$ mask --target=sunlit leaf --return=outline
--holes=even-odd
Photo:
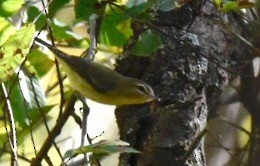
[[[127,145],[123,142],[123,145],[119,140],[118,142],[114,141],[109,141],[105,140],[97,143],[85,146],[75,149],[69,150],[65,153],[64,158],[70,158],[78,156],[76,155],[84,154],[90,152],[91,152],[94,154],[101,154],[101,156],[107,155],[115,153],[140,153],[140,152],[131,147]]]
[[[34,35],[35,29],[34,24],[30,24],[23,27],[14,34],[10,36],[9,37],[6,41],[0,48],[0,57],[2,58],[0,62],[0,72],[5,74],[0,75],[0,81],[4,80],[9,76],[13,74],[15,69],[21,64],[25,56],[28,52],[29,50],[30,44]]]
[[[132,50],[131,51],[132,54],[139,56],[147,56],[157,51],[159,48],[161,44],[161,40],[160,36],[156,33],[150,30],[147,30],[141,34],[140,35]]]
[[[0,17],[0,47],[5,41],[6,43],[6,41],[9,37],[10,36],[16,32],[16,30],[14,26],[12,26],[12,24],[4,18],[2,17]]]
[[[0,3],[0,15],[6,17],[7,17],[14,14],[20,10],[25,2],[25,0],[1,0]]]

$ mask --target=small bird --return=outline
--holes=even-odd
[[[142,81],[137,79],[126,77],[107,67],[84,58],[69,55],[60,51],[54,47],[42,40],[38,38],[34,40],[45,46],[54,53],[58,61],[62,66],[64,71],[68,78],[70,82],[71,87],[85,97],[94,101],[105,104],[118,106],[125,105],[140,104],[155,100],[157,100],[152,88],[149,85]]]

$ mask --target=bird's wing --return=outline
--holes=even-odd
[[[106,67],[101,65],[79,57],[71,56],[61,51],[60,51],[56,48],[42,40],[38,38],[35,39],[35,40],[49,48],[52,52],[56,54],[56,58],[57,57],[66,64],[77,73],[87,82],[94,88],[98,91],[103,92],[108,92],[114,89],[117,85],[118,79],[120,79],[121,75],[117,73],[112,73],[111,75],[112,70]],[[111,77],[113,78],[108,78],[108,74]],[[72,81],[78,81],[76,80],[69,80]]]
[[[92,86],[98,91],[101,92],[108,92],[114,89],[117,85],[116,83],[117,83],[118,76],[116,76],[113,74],[120,75],[116,73],[110,74],[111,72],[115,72],[110,69],[104,66],[79,57],[69,56],[70,57],[66,58],[66,62],[83,78]],[[109,79],[108,77],[109,74]]]

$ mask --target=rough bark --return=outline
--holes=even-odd
[[[245,46],[229,34],[226,30],[218,21],[223,18],[211,2],[194,1],[181,8],[173,11],[165,12],[158,12],[158,22],[152,27],[148,26],[148,28],[158,32],[161,36],[163,40],[163,46],[156,54],[146,58],[135,57],[129,54],[127,49],[122,59],[118,61],[118,65],[117,70],[126,75],[142,79],[151,85],[157,95],[161,100],[158,105],[154,104],[147,104],[135,106],[129,106],[121,107],[116,109],[116,115],[121,139],[128,142],[134,147],[143,153],[139,155],[123,154],[120,158],[120,165],[129,166],[155,166],[159,165],[163,166],[182,165],[206,165],[203,143],[205,140],[201,139],[197,146],[187,158],[183,159],[183,157],[201,131],[206,127],[209,109],[213,115],[215,111],[220,105],[220,98],[223,87],[227,86],[234,73],[230,73],[225,70],[236,70],[238,72],[246,58],[243,53]],[[225,16],[225,21],[239,33],[241,32],[239,27],[231,13]],[[147,27],[133,25],[140,28],[135,29],[135,33],[138,34]]]

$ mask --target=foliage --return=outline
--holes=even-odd
[[[108,155],[115,153],[140,153],[140,152],[130,147],[129,146],[127,143],[120,141],[114,141],[102,140],[100,142],[86,146],[83,146],[79,148],[69,150],[65,153],[64,158],[72,158],[77,156],[81,154],[85,154],[90,152],[94,154],[94,156],[91,161],[92,162],[97,159],[100,159]]]
[[[1,0],[0,11],[0,16],[2,16],[7,17],[12,15],[18,12],[22,7],[25,2],[25,0]]]
[[[147,30],[135,35],[132,25],[137,24],[146,28],[148,22],[156,22],[154,10],[168,11],[176,9],[189,1],[167,0],[150,0],[140,3],[136,3],[136,0],[129,0],[126,4],[121,1],[109,0],[52,0],[49,5],[47,3],[43,6],[22,0],[0,0],[0,82],[6,86],[9,96],[4,96],[4,92],[0,91],[1,98],[0,102],[1,106],[0,113],[0,144],[2,148],[9,140],[5,130],[10,131],[10,125],[6,120],[7,101],[10,101],[15,120],[16,136],[18,140],[18,146],[22,146],[30,134],[32,138],[44,123],[50,124],[49,120],[58,118],[52,115],[58,112],[54,107],[57,103],[51,101],[58,98],[57,91],[60,81],[53,77],[52,69],[54,68],[54,61],[49,58],[50,53],[45,50],[34,43],[34,38],[40,34],[41,37],[53,40],[54,44],[63,48],[69,48],[73,47],[81,50],[85,50],[89,48],[92,42],[90,36],[89,31],[85,30],[83,35],[73,30],[82,24],[89,29],[90,25],[90,19],[96,18],[102,20],[99,24],[97,50],[99,55],[101,53],[109,54],[113,53],[120,54],[127,44],[131,45],[130,50],[131,56],[147,57],[151,56],[157,52],[162,44],[160,34],[155,30]],[[66,152],[64,158],[69,158],[86,153],[94,153],[94,159],[98,159],[113,153],[140,153],[131,147],[116,142],[108,141],[102,141],[94,144],[70,150]],[[224,12],[234,11],[255,6],[255,4],[246,0],[242,1],[229,1],[215,0],[216,5]],[[73,9],[75,16],[72,25],[60,22],[56,15],[61,9],[68,8],[68,5],[73,5]],[[67,94],[70,94],[65,82],[65,87],[60,86],[65,93],[63,101],[69,101]],[[20,15],[22,15],[23,22],[15,22],[14,18]],[[3,152],[11,151],[11,147],[4,149],[0,149]],[[48,12],[44,12],[48,5]],[[51,78],[47,81],[42,81],[47,78]],[[17,152],[21,155],[21,149]],[[51,143],[55,142],[55,136],[54,138]],[[38,149],[43,148],[40,144]],[[74,50],[70,51],[74,55]],[[32,155],[27,157],[31,159]],[[65,108],[62,104],[61,108]]]
[[[42,9],[32,3],[21,0],[16,1],[10,0],[5,0],[0,2],[1,9],[0,16],[0,80],[7,89],[8,93],[6,99],[10,100],[11,107],[14,115],[15,122],[15,126],[10,126],[8,122],[1,120],[0,129],[4,131],[6,125],[9,126],[6,130],[10,131],[12,127],[16,128],[16,136],[18,140],[18,146],[21,146],[27,139],[30,134],[33,143],[34,131],[38,131],[42,124],[48,124],[53,117],[46,114],[52,114],[55,102],[47,102],[50,97],[58,98],[54,95],[47,96],[44,89],[41,83],[42,79],[49,76],[54,65],[53,61],[49,59],[49,53],[35,45],[33,40],[37,33],[43,34],[42,31],[52,29],[46,37],[52,39],[58,44],[63,44],[83,49],[87,49],[91,42],[89,36],[84,37],[76,33],[73,28],[83,23],[89,26],[89,19],[102,16],[100,27],[98,48],[108,48],[107,51],[114,50],[121,50],[129,41],[133,36],[133,30],[131,26],[132,22],[145,22],[154,19],[150,14],[151,9],[159,1],[152,0],[139,4],[134,4],[132,0],[125,4],[120,2],[110,1],[88,0],[90,1],[80,0],[74,1],[74,6],[75,18],[72,25],[70,25],[60,22],[56,15],[61,10],[73,1],[54,0],[49,3],[48,14],[44,13],[46,8]],[[101,142],[66,152],[65,157],[72,157],[67,154],[77,155],[81,153],[93,152],[95,157],[100,157],[114,153],[137,153],[139,152],[128,146],[108,141],[101,141]],[[161,40],[159,35],[153,31],[144,31],[139,37],[132,50],[133,55],[142,56],[148,56],[157,51],[159,48]],[[20,14],[25,14],[28,16],[26,21],[18,27],[19,23],[12,22],[10,18]],[[5,132],[0,132],[0,144],[2,147],[8,142],[8,138]],[[4,109],[0,112],[0,117],[6,117],[5,111],[7,111],[6,102],[2,96],[1,104]],[[47,86],[52,86],[49,82],[45,83]],[[68,94],[67,87],[64,93]],[[67,95],[65,95],[64,101],[67,99]],[[58,84],[53,83],[55,88]],[[9,147],[5,150],[11,151]],[[145,44],[147,47],[140,47]],[[53,88],[50,88],[49,95]],[[5,94],[0,92],[1,96]],[[118,54],[120,52],[113,52]],[[57,82],[58,80],[52,79]]]
[[[14,31],[14,29],[8,21],[3,18],[0,17],[3,21],[1,22],[3,26],[2,33],[4,34],[2,39],[0,39],[1,43],[0,54],[2,58],[1,62],[0,63],[2,67],[0,69],[1,76],[0,77],[0,82],[5,81],[8,77],[12,75],[17,67],[21,64],[25,56],[29,51],[29,47],[34,35],[35,29],[34,25],[30,24],[23,26],[20,30]],[[2,27],[1,24],[0,27]]]
[[[215,0],[215,4],[224,12],[237,11],[243,9],[251,8],[256,6],[256,4],[252,2],[250,2],[247,0],[239,0],[235,1],[231,0],[232,1],[228,0],[223,0],[225,1],[219,0]]]
[[[160,37],[154,32],[150,31],[152,30],[148,30],[139,35],[137,42],[134,46],[132,50],[131,50],[134,55],[143,56],[147,56],[151,54],[152,53],[156,52],[160,45],[161,41]]]

